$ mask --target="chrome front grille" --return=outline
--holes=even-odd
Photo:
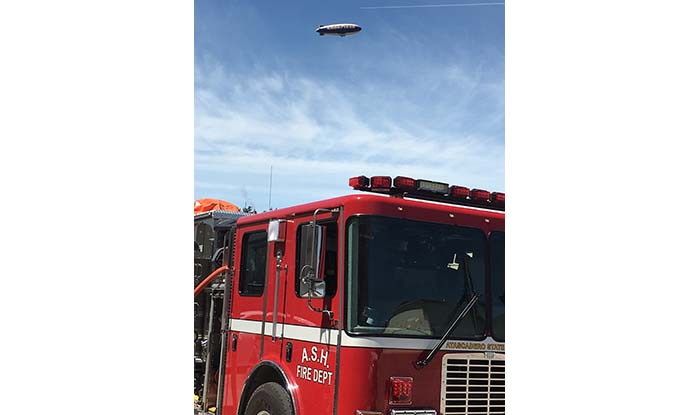
[[[447,415],[458,414],[485,414],[490,415],[505,414],[505,356],[501,354],[474,352],[476,353],[460,353],[444,355],[442,363],[441,394],[441,414]]]

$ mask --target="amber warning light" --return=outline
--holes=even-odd
[[[492,192],[480,189],[472,189],[462,186],[450,185],[445,183],[421,179],[415,179],[403,176],[397,176],[392,179],[390,176],[376,176],[368,177],[363,175],[349,178],[349,186],[357,190],[386,194],[396,197],[407,197],[470,206],[487,208],[505,211],[505,194],[500,192]]]

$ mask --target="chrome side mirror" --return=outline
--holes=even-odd
[[[323,298],[325,295],[325,282],[318,278],[318,271],[320,267],[321,255],[321,241],[323,241],[323,235],[324,229],[321,225],[308,224],[302,226],[301,233],[300,250],[300,264],[301,268],[300,275],[300,296],[305,296],[309,298]]]
[[[307,286],[307,296],[311,298],[325,298],[325,282],[321,280],[317,280],[312,282],[310,286]]]

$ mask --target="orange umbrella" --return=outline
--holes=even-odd
[[[207,198],[202,198],[204,199],[199,199],[194,202],[194,214],[202,213],[214,210],[222,210],[234,212],[239,212],[240,210],[237,206],[233,204],[223,200]]]

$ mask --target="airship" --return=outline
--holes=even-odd
[[[355,24],[345,23],[340,24],[319,25],[316,31],[320,36],[327,35],[335,35],[343,37],[350,35],[355,34],[362,30],[361,27]]]

